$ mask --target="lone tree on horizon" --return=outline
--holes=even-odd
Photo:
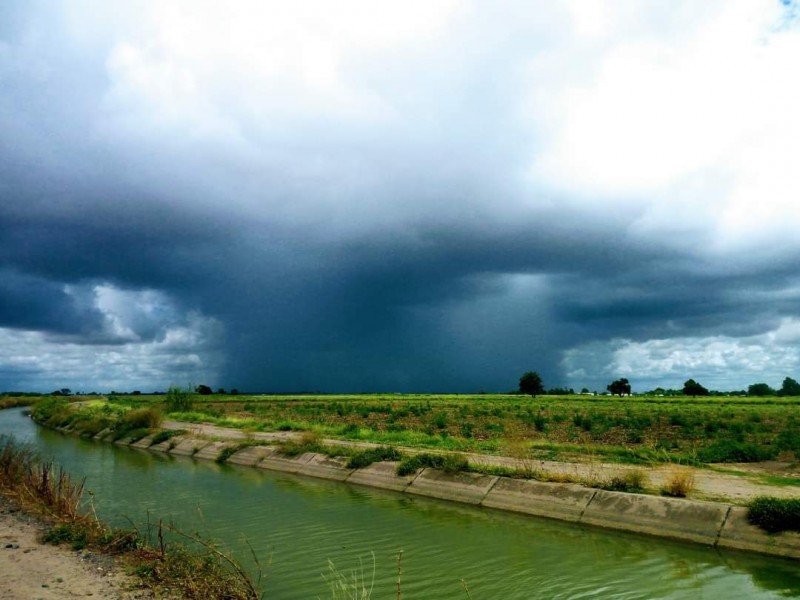
[[[631,394],[631,386],[629,382],[625,377],[620,379],[616,380],[609,384],[606,389],[611,393],[618,396],[629,395]]]
[[[539,394],[543,393],[544,389],[541,377],[536,371],[528,371],[522,375],[519,381],[519,392],[528,395],[535,397]]]
[[[693,397],[700,396],[709,396],[709,390],[694,380],[690,379],[685,382],[682,390],[684,395]]]

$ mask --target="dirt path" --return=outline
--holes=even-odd
[[[64,546],[58,547],[39,543],[38,539],[44,527],[35,520],[14,510],[7,500],[0,496],[0,598],[7,600],[20,600],[84,598],[90,597],[106,599],[127,600],[154,598],[148,592],[140,590],[129,591],[131,580],[117,569],[112,558],[87,552],[76,552]]]
[[[800,486],[790,485],[771,485],[764,480],[764,476],[771,475],[800,478],[796,465],[775,462],[743,465],[735,464],[716,465],[712,468],[700,468],[668,465],[640,466],[595,462],[567,462],[536,460],[520,460],[515,458],[475,454],[465,454],[471,464],[497,466],[533,470],[554,475],[564,475],[585,480],[610,478],[630,470],[640,470],[645,472],[649,481],[648,490],[657,491],[675,474],[676,470],[687,471],[694,477],[694,490],[689,497],[697,499],[723,501],[742,505],[755,496],[768,495],[782,497],[800,497]],[[225,428],[213,425],[166,421],[162,426],[168,429],[185,429],[192,435],[223,440],[254,439],[262,441],[266,444],[300,438],[301,434],[294,432],[259,432],[247,434],[239,430]],[[374,447],[380,444],[324,439],[324,444],[365,448]],[[412,453],[426,451],[412,448],[402,448],[403,452]]]

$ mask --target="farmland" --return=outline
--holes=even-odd
[[[797,399],[784,397],[671,397],[547,396],[533,397],[517,395],[406,395],[384,394],[352,395],[211,395],[192,395],[192,410],[169,414],[171,419],[198,423],[202,422],[251,431],[311,431],[329,438],[422,448],[564,460],[590,458],[631,463],[676,462],[691,464],[718,462],[750,462],[778,458],[792,462],[800,453],[800,422]],[[110,395],[109,404],[121,407],[161,405],[165,397],[149,395]]]

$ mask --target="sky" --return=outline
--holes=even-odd
[[[524,371],[539,371],[546,385],[603,390],[612,379],[627,377],[636,391],[679,387],[690,377],[711,389],[736,390],[760,381],[779,387],[785,376],[800,378],[800,82],[800,6],[779,0],[490,2],[438,0],[375,1],[159,0],[4,0],[0,6],[0,390],[160,391],[173,384],[269,392],[486,392],[514,390]]]

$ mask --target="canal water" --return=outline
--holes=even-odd
[[[68,436],[36,426],[18,409],[0,410],[0,434],[11,434],[30,444],[75,475],[84,477],[98,515],[106,521],[124,526],[134,522],[141,528],[161,518],[185,530],[213,537],[235,552],[245,566],[251,568],[250,546],[262,567],[267,599],[331,598],[332,563],[341,577],[366,581],[374,600],[397,598],[397,556],[402,552],[401,598],[424,600],[434,599],[667,598],[749,599],[800,597],[800,563],[737,552],[721,552],[708,548],[447,503],[338,483],[173,457]]]

